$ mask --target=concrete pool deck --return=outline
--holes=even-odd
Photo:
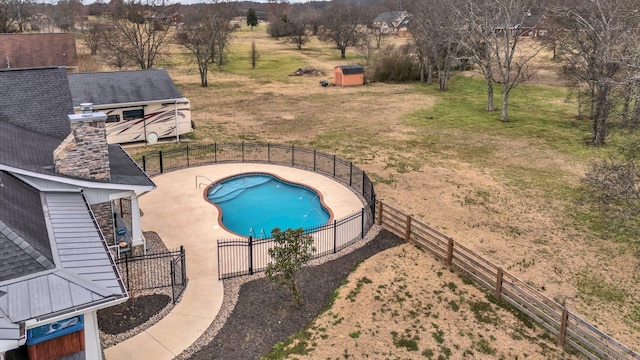
[[[362,201],[348,187],[328,177],[308,171],[278,165],[239,163],[201,166],[166,173],[152,178],[158,188],[139,198],[140,207],[144,214],[141,219],[144,231],[155,231],[170,250],[184,245],[186,253],[186,266],[189,282],[181,300],[166,317],[146,330],[127,340],[104,350],[106,360],[146,359],[167,360],[172,359],[186,349],[201,336],[218,314],[223,298],[223,282],[218,280],[217,257],[217,240],[239,238],[228,232],[217,223],[218,209],[204,199],[205,184],[236,174],[251,172],[262,172],[274,174],[286,180],[310,186],[322,194],[326,205],[331,209],[336,220],[363,209]]]

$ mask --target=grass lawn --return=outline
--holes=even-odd
[[[610,224],[585,202],[580,182],[591,162],[604,157],[628,135],[613,129],[609,147],[597,148],[586,145],[592,123],[577,119],[577,106],[559,80],[549,82],[545,76],[517,88],[511,95],[509,123],[499,122],[499,111],[485,112],[486,91],[481,75],[470,72],[453,75],[448,92],[437,91],[437,85],[372,83],[358,87],[320,87],[319,80],[330,80],[333,66],[358,62],[354,48],[347,49],[348,60],[339,60],[339,51],[314,39],[299,52],[294,45],[270,38],[261,25],[252,31],[244,26],[230,46],[227,65],[210,73],[209,88],[200,88],[197,69],[183,49],[175,45],[170,47],[171,55],[163,64],[192,105],[192,117],[196,124],[192,143],[252,141],[294,144],[331,152],[353,161],[374,179],[379,198],[446,233],[566,306],[623,343],[640,351],[640,267],[638,261],[638,242],[631,231],[610,231]],[[313,68],[324,71],[325,76],[290,76],[299,68]],[[251,41],[255,41],[260,55],[257,68],[251,69],[249,55]],[[178,145],[171,144],[128,148],[134,157],[144,152]],[[559,66],[548,62],[543,52],[536,66],[546,71]],[[501,105],[499,86],[496,90],[496,107]],[[343,314],[356,312],[355,304]]]

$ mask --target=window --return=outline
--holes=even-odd
[[[107,118],[106,123],[110,123],[119,122],[120,120],[120,115],[116,114],[117,115],[108,115]]]
[[[144,117],[144,110],[142,109],[137,109],[135,110],[131,110],[123,111],[123,121],[127,121],[145,118]]]

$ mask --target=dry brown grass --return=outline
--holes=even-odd
[[[216,72],[211,75],[209,88],[201,88],[196,68],[187,64],[182,49],[173,46],[168,71],[192,104],[192,114],[197,126],[195,136],[198,142],[257,141],[295,144],[326,150],[352,160],[376,180],[376,190],[381,199],[448,234],[579,314],[619,340],[635,349],[640,349],[640,314],[637,258],[627,245],[600,241],[570,218],[571,201],[555,197],[542,184],[535,182],[514,184],[503,171],[519,167],[530,174],[548,174],[549,180],[576,185],[585,170],[587,163],[565,157],[530,140],[508,139],[481,133],[471,138],[454,130],[444,130],[431,139],[406,121],[407,115],[433,105],[439,99],[425,95],[416,85],[376,83],[361,87],[320,87],[318,77],[289,77],[296,68],[291,68],[275,80]],[[330,56],[332,49],[313,41],[309,46],[320,50],[301,54],[289,45],[269,39],[259,27],[251,33],[240,33],[235,48],[241,47],[256,38],[263,53],[276,52],[294,57],[307,66],[322,69],[328,74],[340,60]],[[372,317],[357,303],[346,302],[330,312],[351,321]],[[450,143],[492,148],[481,161],[467,159],[451,148]],[[425,293],[424,302],[434,303],[433,285],[424,279],[411,285],[413,293]],[[540,82],[561,84],[546,61],[539,61],[540,67],[547,79]],[[336,328],[327,338],[354,343],[343,328]],[[452,314],[433,319],[439,328],[452,328]],[[451,344],[465,347],[469,339],[450,330]],[[385,272],[371,272],[369,276],[375,285],[387,282]],[[366,268],[382,268],[385,255],[367,261]],[[515,331],[508,320],[495,331],[505,330],[503,337]],[[437,264],[423,271],[434,278]],[[358,349],[344,345],[350,354],[358,358]],[[364,323],[359,323],[363,329],[386,325]],[[532,343],[529,354],[537,353],[538,344]],[[510,357],[511,349],[503,349],[501,353]],[[459,287],[463,287],[461,280],[451,279]],[[470,324],[466,332],[476,333]],[[606,301],[608,293],[612,294],[613,301]],[[359,279],[354,274],[351,285]]]

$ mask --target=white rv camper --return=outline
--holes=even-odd
[[[92,103],[95,111],[102,111],[108,115],[106,126],[108,143],[123,143],[143,141],[153,143],[162,138],[174,138],[178,141],[180,135],[193,131],[193,125],[190,115],[190,103],[179,91],[165,70],[161,69],[148,70],[89,73],[68,73],[69,82],[75,113],[81,113],[80,103]]]

